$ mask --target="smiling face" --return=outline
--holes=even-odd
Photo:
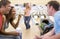
[[[5,13],[8,14],[11,8],[11,6],[12,5],[8,4],[5,6]]]
[[[16,11],[14,7],[11,12],[12,19],[13,18],[15,18]]]
[[[10,2],[11,4],[11,2],[7,0],[1,0],[2,12],[2,13],[7,14],[8,14],[11,8]]]
[[[11,8],[10,4],[11,3],[7,4],[4,6],[2,3],[1,10],[3,14],[8,14]]]
[[[11,7],[10,12],[9,10],[9,14],[6,15],[7,19],[15,19],[15,16],[16,12],[14,7]]]

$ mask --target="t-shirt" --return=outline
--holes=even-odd
[[[3,17],[2,19],[2,14],[0,12],[0,31],[2,27],[2,23],[3,19],[2,21]]]
[[[55,15],[54,16],[54,21],[56,22],[54,22],[55,34],[56,34],[60,33],[60,11],[57,11]]]

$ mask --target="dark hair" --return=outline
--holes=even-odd
[[[11,8],[9,12],[10,16],[12,13],[12,11],[14,7],[12,5]]]
[[[1,0],[0,3],[0,9],[2,5],[3,6],[7,6],[5,5],[12,3],[10,1],[6,0]]]
[[[2,5],[2,4],[1,0],[0,3],[0,9]]]
[[[9,15],[13,14],[12,13],[12,11],[14,7],[12,5],[11,8],[9,12]],[[12,22],[14,19],[15,18],[10,18],[10,22]]]
[[[53,7],[57,12],[59,9],[59,2],[55,1],[50,1],[48,2],[49,6],[53,6]]]

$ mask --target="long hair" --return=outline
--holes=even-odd
[[[14,7],[12,6],[9,12],[9,15],[13,14],[12,13],[12,11]]]

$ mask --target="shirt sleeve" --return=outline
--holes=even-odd
[[[60,14],[56,15],[55,14],[54,20],[55,18],[55,22],[59,27],[60,25]]]
[[[2,16],[0,14],[0,31],[2,27]]]

